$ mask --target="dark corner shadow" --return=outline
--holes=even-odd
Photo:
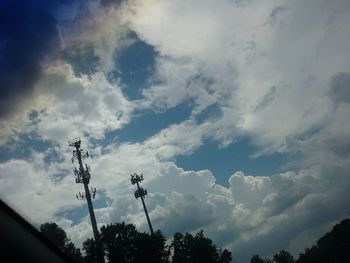
[[[74,262],[57,247],[53,244],[34,227],[3,201],[0,199],[0,254],[0,262],[50,262],[54,263],[63,262]]]

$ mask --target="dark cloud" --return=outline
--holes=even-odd
[[[332,77],[330,84],[330,89],[329,96],[333,99],[337,106],[341,103],[350,103],[350,73],[339,73]]]
[[[257,106],[256,105],[255,111],[258,111],[264,108],[270,104],[275,98],[276,96],[276,91],[278,89],[274,86],[269,89],[269,91],[264,96]]]
[[[0,101],[0,118],[5,118],[15,110],[17,105],[23,101],[23,98],[28,97],[31,93],[33,85],[40,77],[41,69],[41,61],[57,46],[58,42],[57,17],[62,7],[71,3],[74,1],[59,0],[53,1],[7,0],[0,3],[0,90],[1,94]]]
[[[77,43],[65,48],[62,52],[62,58],[72,65],[75,75],[80,76],[78,75],[85,74],[90,74],[95,72],[99,64],[100,60],[98,56],[95,53],[93,45],[91,43],[83,44],[77,44]]]
[[[264,24],[267,24],[273,27],[283,24],[282,20],[281,19],[281,14],[288,10],[287,9],[287,8],[283,6],[278,6],[274,8],[273,9],[270,14],[269,17],[268,21]]]
[[[101,0],[101,2],[100,2],[102,6],[106,7],[115,6],[117,7],[122,4],[125,0]]]

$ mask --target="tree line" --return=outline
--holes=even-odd
[[[336,224],[330,232],[326,234],[322,237],[310,248],[306,248],[304,252],[300,254],[298,258],[296,259],[288,252],[284,250],[274,254],[271,258],[263,258],[258,255],[255,255],[251,258],[250,263],[350,263],[350,219],[343,219],[340,223]]]
[[[100,232],[100,245],[93,239],[87,239],[83,244],[83,254],[80,249],[75,247],[73,243],[68,238],[64,230],[59,227],[56,223],[45,223],[40,226],[40,232],[65,253],[74,261],[92,263],[98,262],[101,254],[106,258],[108,263],[142,263],[146,262],[159,263],[166,263],[170,262],[177,263],[228,263],[232,261],[232,257],[231,252],[226,249],[218,248],[209,238],[205,237],[202,230],[194,235],[188,233],[184,234],[178,233],[174,234],[172,242],[168,245],[165,236],[158,230],[153,235],[143,232],[139,232],[133,224],[127,224],[123,222],[106,225],[101,227]]]
[[[94,239],[87,239],[83,244],[83,252],[72,243],[68,238],[64,230],[59,227],[56,223],[45,223],[40,226],[40,231],[55,245],[68,255],[74,261],[78,262],[96,263],[101,255],[105,257],[109,263],[117,262],[122,263],[139,263],[143,262],[162,263],[228,263],[232,261],[232,253],[226,249],[219,248],[213,243],[211,239],[205,236],[202,230],[194,235],[187,233],[175,233],[172,242],[168,243],[162,232],[158,230],[153,235],[143,232],[139,232],[133,224],[127,224],[123,222],[111,224],[101,227],[100,232],[100,246],[96,243]],[[311,248],[307,248],[303,251],[296,260],[288,251],[282,250],[276,253],[270,258],[264,258],[258,255],[251,256],[250,263],[341,263],[350,262],[350,219],[345,219],[333,227],[332,231],[321,237]]]

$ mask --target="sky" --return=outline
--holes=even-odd
[[[76,200],[75,194],[83,190],[82,184],[75,184],[69,140],[80,136],[83,148],[89,150],[90,158],[85,160],[91,168],[91,186],[96,187],[95,212],[98,225],[124,221],[135,224],[140,231],[149,231],[140,201],[134,198],[135,187],[130,182],[130,173],[142,173],[145,180],[141,183],[148,191],[146,202],[154,228],[159,229],[169,238],[176,232],[196,233],[200,229],[218,245],[230,249],[236,262],[247,262],[253,254],[268,256],[284,248],[296,256],[349,214],[350,184],[350,54],[350,2],[346,0],[266,0],[199,0],[181,1],[159,0],[77,0],[73,1],[3,0],[0,5],[0,196],[35,226],[52,221],[57,222],[77,246],[93,235],[85,201]]]

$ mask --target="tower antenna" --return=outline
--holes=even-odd
[[[153,229],[148,213],[145,203],[144,198],[147,194],[147,190],[141,187],[140,187],[139,183],[143,180],[143,174],[139,175],[135,173],[133,174],[131,174],[131,183],[134,184],[132,185],[137,184],[137,189],[134,193],[135,198],[138,199],[140,196],[142,203],[145,213],[146,217],[150,230],[152,236],[154,233]]]
[[[93,208],[92,199],[94,199],[96,194],[96,188],[89,189],[89,184],[91,176],[90,173],[90,167],[85,163],[85,169],[82,160],[89,157],[88,151],[84,151],[81,147],[81,141],[79,137],[73,140],[68,142],[69,146],[73,147],[73,156],[71,160],[73,164],[75,160],[78,160],[79,168],[74,168],[75,182],[78,183],[83,183],[85,192],[76,194],[76,198],[79,200],[86,200],[87,202],[89,212],[93,231],[94,238],[99,248],[101,248],[100,239],[95,216]],[[104,258],[102,253],[98,255],[98,262],[104,263]]]

